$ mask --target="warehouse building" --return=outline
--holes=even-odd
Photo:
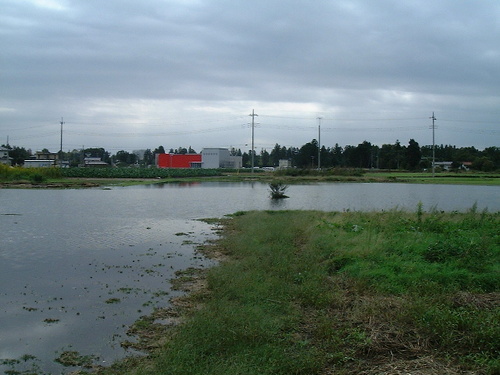
[[[164,154],[156,154],[156,165],[160,168],[201,168],[202,156],[201,154],[177,154],[168,153]]]
[[[196,168],[213,169],[224,168],[237,169],[242,167],[242,156],[233,156],[228,149],[220,148],[204,148],[200,154],[173,154],[169,153],[156,155],[156,165],[160,168]]]

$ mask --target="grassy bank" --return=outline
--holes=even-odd
[[[374,178],[385,179],[389,181],[412,183],[435,184],[450,184],[473,185],[487,185],[496,186],[500,185],[500,174],[496,173],[470,172],[442,172],[436,173],[434,178],[430,172],[389,172],[380,171],[376,172],[369,172],[365,174],[365,178]]]
[[[238,213],[224,222],[223,238],[208,250],[226,256],[221,265],[206,271],[206,286],[194,292],[180,304],[185,323],[161,333],[150,357],[127,361],[105,370],[105,374],[374,374],[498,374],[500,370],[499,352],[500,348],[500,214],[477,213],[473,207],[468,213],[424,213],[420,206],[414,214],[395,211],[378,213],[270,212]],[[153,319],[143,319],[139,324],[154,327]],[[196,272],[183,276],[188,282]]]
[[[29,168],[0,166],[0,187],[20,188],[39,187],[64,188],[98,186],[124,186],[141,184],[199,182],[206,180],[224,182],[258,181],[266,183],[278,179],[286,184],[328,182],[348,182],[377,183],[392,182],[438,184],[487,185],[500,186],[500,173],[464,172],[459,173],[449,172],[436,173],[434,178],[430,172],[371,171],[359,169],[337,168],[319,171],[312,169],[290,169],[271,172],[256,169],[253,174],[249,169],[236,170],[220,169],[180,169],[150,168]]]

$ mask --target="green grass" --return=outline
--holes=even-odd
[[[500,215],[476,211],[474,207],[467,213],[425,213],[420,205],[414,214],[397,211],[377,213],[339,213],[275,211],[239,213],[225,221],[224,235],[215,248],[229,257],[220,265],[207,272],[208,289],[193,294],[190,299],[197,308],[188,309],[186,323],[176,328],[163,345],[148,358],[119,365],[105,373],[137,374],[380,374],[383,364],[396,363],[409,374],[422,360],[435,373],[445,373],[448,368],[478,374],[496,374],[500,369],[500,301]]]
[[[393,172],[378,171],[365,173],[365,178],[374,178],[391,180],[395,182],[423,183],[426,184],[456,184],[479,185],[500,185],[500,173],[468,172],[439,172],[433,177],[431,172]]]
[[[0,182],[22,181],[36,184],[39,183],[45,182],[50,179],[55,179],[61,177],[61,168],[34,168],[12,167],[7,166],[3,164],[0,164]]]

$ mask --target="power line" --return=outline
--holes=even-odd
[[[322,117],[323,120],[328,121],[346,121],[344,122],[353,121],[357,121],[361,122],[370,121],[404,121],[421,120],[426,119],[425,117],[403,118],[346,118],[326,117]],[[266,115],[264,114],[260,117],[276,118],[283,119],[306,120],[313,120],[313,117],[304,117],[288,116]]]
[[[125,137],[150,136],[169,136],[176,135],[193,134],[214,132],[223,131],[230,131],[239,130],[239,128],[234,126],[226,126],[228,127],[223,127],[200,129],[184,130],[180,131],[160,132],[149,133],[143,132],[136,132],[130,133],[118,132],[120,133],[112,132],[114,133],[106,132],[107,133],[99,132],[86,132],[70,130],[67,130],[66,133],[77,135],[96,136],[102,136]]]

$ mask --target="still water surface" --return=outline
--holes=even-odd
[[[119,343],[127,338],[126,327],[155,307],[168,306],[168,300],[178,292],[170,290],[170,280],[178,270],[190,267],[207,267],[213,264],[196,253],[195,246],[215,236],[209,225],[195,219],[223,216],[241,210],[310,209],[330,211],[404,209],[414,211],[420,201],[426,210],[464,211],[476,204],[479,211],[487,208],[491,212],[500,211],[500,187],[480,186],[385,184],[318,184],[290,186],[287,192],[290,198],[276,202],[269,199],[267,184],[258,183],[208,183],[135,186],[126,188],[65,190],[0,190],[0,359],[18,359],[27,353],[37,358],[14,366],[21,371],[33,367],[40,372],[57,374],[66,371],[53,360],[65,351],[77,351],[84,355],[99,355],[98,363],[108,363],[127,354]],[[11,365],[0,365],[0,371],[12,369]]]

